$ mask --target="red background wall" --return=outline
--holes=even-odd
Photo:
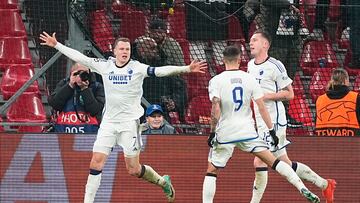
[[[167,174],[171,175],[174,186],[176,190],[177,202],[182,203],[194,203],[201,202],[202,184],[207,165],[207,159],[208,149],[205,136],[190,136],[179,135],[175,136],[147,136],[145,150],[141,155],[141,163],[150,165],[162,175]],[[360,174],[359,170],[360,156],[360,138],[334,137],[289,137],[293,143],[287,150],[292,159],[305,163],[324,177],[337,179],[338,184],[335,194],[335,202],[344,203],[360,203]],[[217,190],[215,202],[250,202],[253,178],[252,155],[237,150],[225,169],[219,175],[217,181]],[[44,142],[44,136],[57,136],[59,143],[63,168],[55,168],[50,170],[62,170],[65,176],[69,202],[82,202],[83,194],[88,172],[88,167],[92,152],[74,150],[74,135],[59,135],[47,134],[31,138],[36,142]],[[122,153],[119,152],[113,185],[111,202],[166,202],[161,189],[142,180],[129,176],[126,172]],[[288,183],[274,171],[270,170],[269,183],[262,202],[267,203],[280,202],[305,202],[296,189]],[[24,137],[30,135],[10,134],[0,134],[0,177],[2,182],[19,144]],[[39,151],[34,159],[24,182],[29,183],[41,183],[45,181],[43,174],[43,156]],[[321,196],[321,191],[309,183],[305,183],[312,191]],[[19,200],[18,202],[27,202],[38,203],[43,201]],[[10,188],[10,191],[22,193],[16,188]],[[83,135],[93,139],[95,135]],[[33,146],[29,145],[29,150],[35,150]],[[108,172],[105,167],[104,173]],[[326,201],[321,197],[323,202]]]

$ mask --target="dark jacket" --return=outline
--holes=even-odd
[[[100,122],[105,101],[104,87],[100,82],[91,81],[89,86],[90,87],[82,91],[78,90],[79,92],[79,97],[81,97],[83,102],[83,106],[86,112],[88,112],[91,116],[95,116],[100,124]],[[67,78],[60,81],[57,85],[53,93],[49,96],[48,101],[50,106],[55,110],[61,112],[65,106],[68,100],[74,100],[74,89],[69,86],[69,80],[71,79]]]
[[[284,9],[290,10],[290,4],[288,0],[247,0],[245,4],[244,14],[249,22],[255,21],[259,29],[263,30],[269,33],[271,37],[272,41],[272,47],[280,46],[281,47],[292,47],[291,41],[298,39],[297,30],[299,28],[300,22],[298,19],[294,22],[296,31],[294,35],[277,35],[276,32],[278,28],[280,16]]]

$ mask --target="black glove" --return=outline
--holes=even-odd
[[[208,135],[208,139],[207,142],[209,147],[212,148],[214,143],[214,141],[213,141],[215,137],[215,132],[211,132],[209,136]]]
[[[272,136],[273,142],[269,143],[275,147],[277,147],[277,146],[279,143],[279,139],[276,135],[276,131],[273,129],[269,130],[269,131],[271,138]]]

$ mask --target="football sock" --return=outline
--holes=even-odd
[[[94,170],[95,169],[90,169],[90,173],[88,176],[85,192],[84,201],[84,203],[93,203],[96,195],[96,193],[100,185],[101,179],[102,171]]]
[[[321,177],[311,169],[311,168],[304,164],[299,162],[292,162],[292,167],[299,177],[302,179],[312,183],[323,190],[327,188],[328,183],[327,180]]]
[[[287,179],[287,181],[291,183],[293,185],[301,192],[301,189],[306,188],[304,189],[308,189],[306,187],[301,180],[290,166],[284,162],[279,160],[276,160],[271,168],[277,171],[280,174]]]
[[[153,168],[147,165],[142,165],[141,168],[141,172],[139,176],[139,178],[141,178],[149,182],[157,185],[161,187],[163,187],[165,186],[165,182],[164,178],[157,173]]]
[[[215,174],[207,173],[204,179],[203,186],[202,197],[203,203],[212,203],[215,195],[216,187],[216,183],[217,175]]]
[[[253,185],[252,198],[250,202],[251,203],[260,203],[261,199],[266,188],[267,183],[268,179],[268,168],[266,167],[258,167],[256,168],[254,184]]]

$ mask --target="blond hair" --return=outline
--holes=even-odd
[[[326,90],[333,89],[335,85],[347,85],[346,82],[349,81],[349,76],[346,70],[342,68],[337,68],[332,71],[331,79],[328,83]]]

